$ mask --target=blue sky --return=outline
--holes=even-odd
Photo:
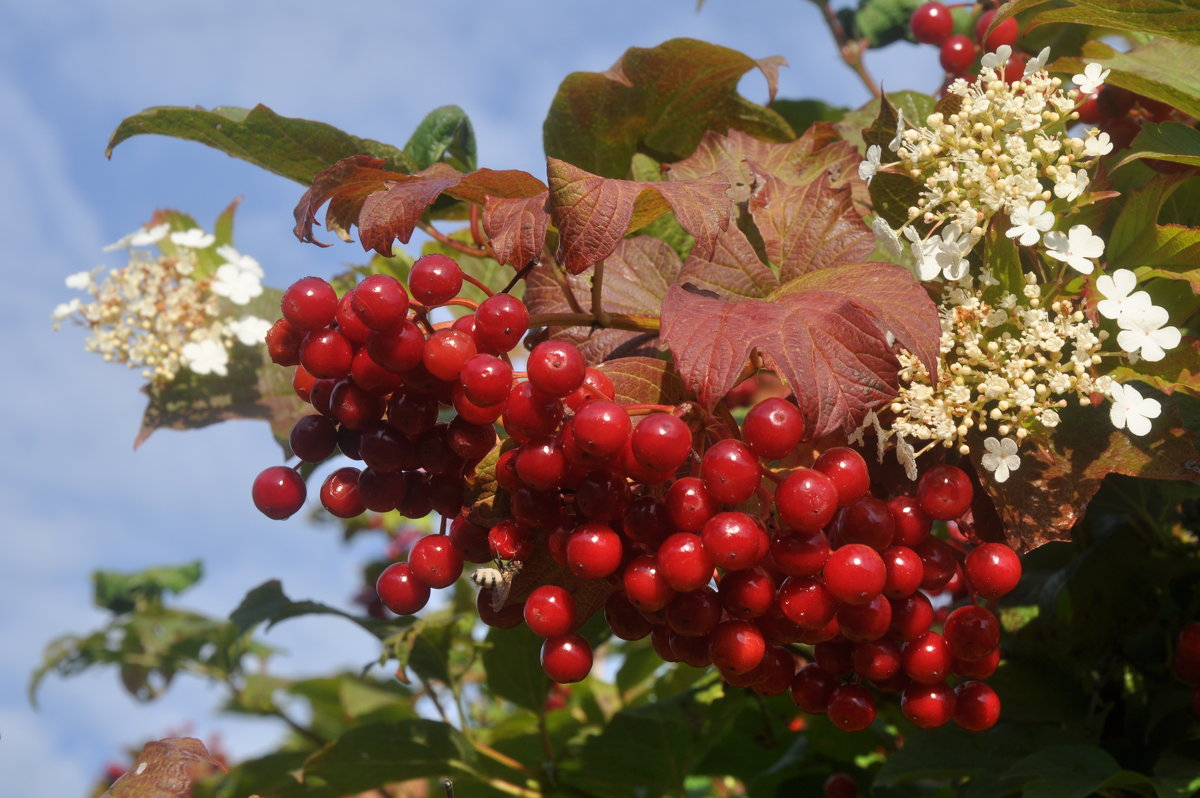
[[[262,262],[269,283],[281,287],[306,274],[328,274],[366,258],[356,244],[321,250],[294,240],[291,212],[302,188],[199,145],[154,137],[135,138],[118,148],[111,162],[102,158],[107,137],[122,118],[151,105],[268,105],[281,114],[323,120],[358,135],[402,145],[425,112],[455,102],[470,114],[479,140],[480,165],[542,172],[541,122],[559,81],[569,72],[606,70],[627,46],[650,46],[679,35],[714,41],[758,57],[783,54],[792,65],[781,74],[780,97],[817,97],[852,106],[866,101],[865,91],[836,58],[815,6],[801,0],[709,0],[698,14],[693,0],[587,3],[541,0],[483,3],[295,2],[283,4],[232,1],[0,2],[0,108],[0,226],[6,291],[0,292],[0,332],[9,378],[0,395],[0,496],[4,503],[0,594],[0,795],[79,796],[121,748],[187,725],[202,737],[217,729],[235,755],[267,751],[279,738],[273,724],[215,718],[219,694],[185,679],[155,704],[139,705],[121,691],[113,671],[45,683],[36,713],[25,700],[26,679],[52,636],[96,628],[104,617],[91,607],[88,573],[94,568],[130,569],[202,558],[208,575],[182,603],[213,614],[228,614],[249,588],[277,576],[291,595],[347,605],[361,561],[375,551],[369,541],[347,549],[328,528],[266,521],[248,503],[250,481],[279,455],[264,426],[242,421],[185,434],[160,431],[135,453],[131,446],[143,408],[138,376],[84,352],[78,328],[51,333],[49,311],[75,294],[62,284],[66,274],[120,261],[100,248],[142,224],[157,207],[179,208],[206,223],[241,194],[236,245]],[[310,674],[339,665],[355,667],[376,656],[375,642],[347,624],[318,618],[285,623],[268,638],[289,652],[276,665],[284,673]],[[868,64],[892,89],[937,87],[936,50],[899,44],[870,56]],[[764,102],[765,83],[753,75],[742,84],[747,97]]]

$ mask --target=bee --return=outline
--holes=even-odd
[[[504,606],[510,592],[513,578],[521,571],[522,564],[518,559],[501,563],[499,568],[480,568],[473,571],[470,578],[480,589],[491,589],[493,593],[491,599],[492,609],[498,612]]]

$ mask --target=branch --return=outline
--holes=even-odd
[[[432,224],[425,222],[419,222],[418,227],[429,236],[443,245],[462,253],[475,257],[490,257],[489,253],[483,248],[470,246],[454,239],[438,230]]]
[[[823,18],[835,41],[842,59],[860,78],[872,96],[877,98],[881,96],[881,90],[867,70],[863,61],[863,54],[867,48],[865,40],[851,40],[847,34],[845,29],[828,0],[812,0],[821,10]]]

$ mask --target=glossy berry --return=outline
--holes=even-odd
[[[333,420],[323,415],[314,414],[304,416],[297,420],[290,431],[289,444],[294,454],[305,462],[316,463],[328,458],[337,446],[337,427]]]
[[[482,407],[489,407],[502,403],[508,398],[512,388],[513,371],[510,365],[494,355],[481,353],[473,356],[464,362],[459,374],[463,392],[471,402]]]
[[[306,485],[304,479],[294,469],[284,466],[273,466],[265,469],[255,478],[252,487],[252,498],[257,509],[269,518],[276,520],[287,519],[301,508],[306,498]]]
[[[566,398],[565,402],[572,411],[576,410],[588,401],[598,398],[613,400],[615,396],[615,390],[610,378],[604,373],[594,368],[588,367],[585,372],[584,383]]]
[[[707,521],[700,534],[705,549],[716,566],[728,571],[734,571],[751,567],[758,563],[767,552],[769,545],[767,534],[759,522],[747,514],[736,512],[726,512],[715,515]]]
[[[544,638],[552,638],[566,635],[573,628],[575,615],[575,601],[566,589],[556,585],[541,585],[534,590],[525,601],[523,613],[526,624],[534,634]]]
[[[438,306],[457,296],[463,285],[463,275],[458,263],[448,256],[438,253],[431,253],[422,256],[415,261],[409,273],[409,291],[416,301],[428,307]]]
[[[353,307],[355,290],[351,289],[339,299],[335,319],[337,329],[343,333],[346,337],[357,344],[365,343],[370,335],[372,330],[361,319]]]
[[[957,551],[949,544],[939,538],[929,537],[914,549],[922,561],[924,573],[920,588],[931,591],[941,589],[954,577],[957,567]]]
[[[852,654],[854,670],[862,677],[874,681],[889,679],[901,670],[901,651],[898,645],[890,640],[875,640],[856,644]]]
[[[757,456],[770,460],[786,457],[796,447],[804,432],[804,422],[799,410],[795,404],[779,397],[770,397],[759,402],[747,412],[742,425],[742,435],[745,442]]]
[[[825,587],[823,581],[814,577],[788,577],[780,586],[778,594],[778,605],[784,616],[794,624],[805,629],[818,629],[826,625],[834,617],[837,610],[837,601]]]
[[[467,360],[476,355],[476,346],[474,337],[470,334],[459,330],[443,329],[436,332],[425,341],[422,354],[422,363],[427,371],[437,379],[445,381],[458,381],[462,369]]]
[[[957,689],[957,698],[953,715],[955,722],[961,727],[969,731],[983,731],[993,726],[998,720],[1001,709],[1000,698],[989,685],[978,681],[967,681],[960,684]]]
[[[953,611],[945,621],[943,634],[953,657],[962,660],[978,660],[988,655],[998,647],[1000,638],[1000,625],[994,614],[987,609],[976,605],[966,605]]]
[[[706,451],[701,459],[700,477],[710,495],[720,503],[735,504],[745,501],[753,496],[761,480],[761,469],[758,459],[747,445],[734,439],[726,439],[717,442]]]
[[[557,441],[551,438],[543,438],[527,442],[519,448],[515,460],[516,473],[524,484],[537,490],[549,490],[558,488],[565,477],[568,465],[561,446]]]
[[[917,41],[925,44],[940,45],[949,37],[953,29],[953,20],[949,9],[937,2],[927,2],[917,8],[910,19],[910,27],[913,37]]]
[[[541,665],[547,676],[555,682],[564,683],[572,683],[581,681],[590,673],[593,657],[591,646],[580,634],[566,634],[561,636],[546,639],[541,648]]]
[[[444,588],[454,583],[463,571],[463,555],[453,544],[450,538],[444,535],[429,535],[417,541],[413,546],[409,555],[409,565],[414,576],[432,588]]]
[[[651,555],[638,555],[626,565],[622,574],[622,585],[629,602],[637,609],[648,612],[655,612],[667,607],[676,594],[660,568],[657,559]]]
[[[475,324],[474,333],[480,351],[496,354],[512,350],[528,332],[529,314],[527,308],[519,299],[508,294],[498,294],[484,300],[475,312]]]
[[[956,697],[954,690],[943,681],[933,684],[911,683],[904,691],[901,698],[901,708],[906,717],[919,728],[926,729],[936,728],[945,724],[955,715]]]
[[[827,476],[833,484],[837,492],[839,506],[845,506],[868,493],[870,486],[870,475],[866,461],[857,451],[848,447],[834,447],[824,451],[812,467]]]
[[[320,488],[320,499],[323,506],[330,514],[340,518],[352,518],[361,514],[366,510],[358,491],[359,468],[347,466],[330,473]]]
[[[950,651],[943,636],[935,632],[927,632],[904,647],[902,659],[904,672],[915,682],[926,684],[933,684],[944,680],[950,671],[951,663]]]
[[[1022,568],[1019,556],[1008,546],[998,543],[985,543],[972,550],[967,556],[964,563],[965,577],[977,594],[985,599],[994,600],[1008,594],[1020,581]]]
[[[337,330],[322,329],[308,333],[300,344],[299,361],[307,371],[317,378],[337,378],[346,375],[350,369],[354,353],[353,344]]]
[[[376,592],[384,605],[396,615],[410,615],[416,613],[426,605],[430,596],[430,587],[413,576],[409,562],[391,564],[381,573],[376,582]]]
[[[1009,17],[994,27],[989,34],[987,30],[996,14],[996,10],[990,10],[981,15],[976,22],[974,32],[976,41],[980,43],[984,52],[993,53],[1000,47],[1005,45],[1015,48],[1019,35],[1019,25],[1015,17]]]
[[[559,398],[566,397],[581,386],[585,377],[586,364],[582,355],[574,344],[564,341],[544,341],[536,346],[528,357],[526,369],[529,379],[537,390],[547,395]]]
[[[931,602],[924,593],[916,592],[902,599],[891,600],[893,612],[890,633],[897,640],[907,642],[915,640],[929,630],[934,620],[934,613]]]
[[[764,568],[755,567],[728,573],[724,576],[718,586],[718,594],[722,605],[731,617],[745,619],[756,618],[766,613],[776,599],[775,581]]]
[[[675,472],[687,459],[692,449],[692,434],[687,424],[677,417],[668,413],[653,413],[642,418],[631,433],[630,442],[632,453],[639,463],[652,470]]]
[[[779,534],[771,540],[769,551],[774,567],[782,573],[791,576],[808,576],[820,573],[830,555],[830,548],[825,535],[819,532]]]
[[[631,430],[631,423],[624,409],[615,403],[605,400],[594,400],[586,403],[577,411],[571,422],[572,433],[577,444],[583,451],[601,457],[608,457],[616,454],[624,447]]]
[[[814,662],[799,669],[793,678],[791,688],[792,699],[798,708],[809,714],[824,714],[827,709],[830,697],[840,682],[838,677],[824,669]]]
[[[924,566],[918,554],[910,548],[903,546],[892,546],[881,554],[887,572],[887,576],[883,593],[888,599],[900,599],[915,593],[919,588],[924,576]]]
[[[617,638],[628,641],[639,640],[650,634],[652,626],[633,605],[624,594],[615,591],[609,597],[604,606],[604,614],[605,622]]]
[[[995,671],[999,664],[1000,658],[1000,649],[996,648],[989,655],[977,660],[962,660],[951,657],[951,671],[955,676],[965,679],[981,680],[990,677]]]
[[[830,545],[834,548],[838,548],[848,543],[862,543],[882,552],[892,544],[896,527],[893,515],[885,502],[871,495],[866,495],[854,500],[838,512],[838,516],[829,534]]]
[[[666,510],[671,523],[680,530],[686,532],[699,532],[718,509],[718,504],[708,492],[698,477],[684,477],[674,482],[668,490],[666,498]]]
[[[963,75],[969,70],[976,56],[976,45],[970,38],[964,35],[959,34],[948,37],[942,44],[939,55],[940,64],[950,75]]]
[[[888,501],[888,507],[895,522],[895,529],[893,539],[893,544],[914,548],[925,540],[930,534],[933,519],[922,509],[915,497],[907,496],[899,496]]]
[[[790,473],[777,487],[774,498],[776,509],[783,523],[792,529],[804,532],[816,532],[825,527],[832,519],[838,507],[838,493],[836,487],[827,475],[814,469],[801,468]]]
[[[566,559],[569,568],[576,576],[587,579],[600,579],[608,576],[618,569],[622,556],[622,545],[620,536],[608,525],[596,521],[580,525],[566,540]]]
[[[830,696],[827,709],[827,714],[831,722],[840,729],[847,732],[861,731],[869,726],[875,718],[875,699],[869,689],[857,684],[845,684],[836,688]]]
[[[847,640],[853,642],[866,642],[878,640],[884,637],[890,629],[892,611],[891,604],[887,598],[881,594],[862,604],[843,604],[838,608],[836,617],[841,635]]]
[[[694,637],[701,637],[706,635],[720,622],[722,614],[722,598],[708,585],[694,591],[677,594],[666,608],[666,622],[673,632],[680,635]]]
[[[284,293],[281,299],[281,309],[283,317],[296,329],[307,331],[320,329],[330,325],[334,319],[338,302],[336,291],[324,280],[317,277],[306,277],[292,284]]]
[[[367,327],[373,330],[385,330],[404,320],[409,308],[409,297],[403,286],[393,276],[381,274],[375,274],[367,277],[355,287],[351,305],[359,320]]]
[[[880,554],[870,547],[862,544],[849,544],[832,552],[823,570],[826,587],[835,598],[844,603],[854,605],[866,604],[881,593],[886,583],[886,569]]]
[[[708,583],[712,577],[714,562],[704,547],[700,536],[688,533],[676,533],[665,539],[658,548],[657,559],[660,571],[673,590],[684,592],[698,589]]]
[[[917,499],[921,507],[931,518],[941,520],[952,520],[960,516],[970,508],[973,498],[973,487],[969,477],[959,468],[943,464],[934,467],[921,476],[917,488]]]
[[[748,673],[760,664],[766,652],[765,640],[757,627],[752,622],[741,620],[729,620],[718,624],[708,635],[708,652],[713,664],[722,671],[736,675]]]
[[[531,531],[516,520],[506,519],[494,525],[488,532],[488,543],[490,551],[495,558],[502,560],[520,560],[531,550],[533,543]]]
[[[265,335],[265,341],[270,359],[277,365],[286,367],[298,365],[300,361],[299,356],[300,347],[307,332],[295,327],[285,319],[281,318],[274,323]]]

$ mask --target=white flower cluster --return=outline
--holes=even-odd
[[[1113,147],[1106,134],[1091,129],[1083,139],[1065,134],[1080,99],[1080,90],[1063,91],[1060,80],[1044,70],[1048,49],[1027,63],[1021,80],[1006,82],[1002,75],[1012,49],[1005,45],[984,57],[981,73],[974,83],[960,78],[947,87],[948,96],[957,98],[957,111],[929,114],[923,126],[905,128],[902,114],[891,147],[900,160],[896,166],[924,184],[917,205],[909,209],[909,219],[898,231],[877,220],[874,232],[891,252],[900,254],[921,280],[959,280],[967,268],[966,256],[982,237],[993,216],[1003,213],[1011,224],[1005,234],[1023,246],[1041,245],[1047,255],[1082,273],[1090,273],[1104,249],[1104,241],[1080,223],[1063,232],[1054,228],[1089,185],[1088,169]],[[860,167],[860,175],[868,179],[880,169],[881,151],[876,144]],[[1107,75],[1090,63],[1084,75],[1075,76],[1095,89]],[[931,229],[923,236],[913,226],[917,221]],[[901,232],[910,244],[906,249],[898,237]]]
[[[229,350],[234,341],[249,346],[261,344],[271,322],[249,314],[233,319],[222,306],[221,297],[237,307],[262,294],[262,269],[255,260],[226,245],[215,250],[224,261],[212,277],[194,277],[198,251],[213,247],[216,237],[198,228],[171,233],[168,222],[149,228],[138,229],[104,250],[130,249],[128,264],[108,272],[102,281],[96,280],[103,268],[71,274],[65,281],[67,287],[89,294],[90,302],[75,298],[56,307],[51,315],[56,330],[69,318],[91,330],[84,349],[100,353],[108,361],[124,363],[131,368],[141,368],[143,377],[160,387],[171,381],[183,367],[197,374],[228,375]],[[134,247],[151,247],[167,240],[171,245],[169,254]]]

